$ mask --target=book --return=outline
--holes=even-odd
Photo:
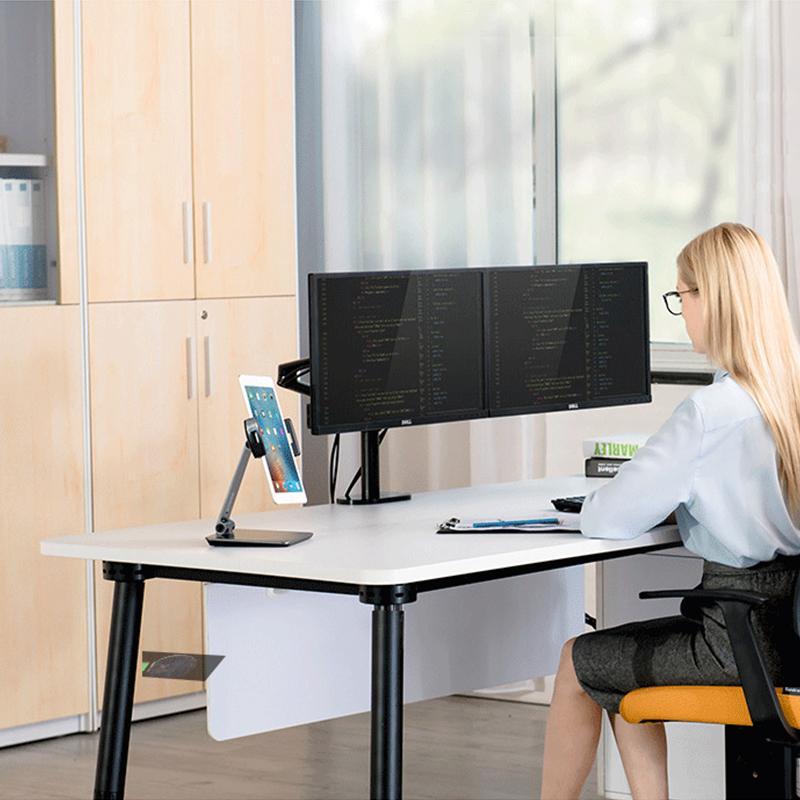
[[[589,438],[583,441],[583,452],[584,458],[609,458],[626,460],[632,458],[649,437],[650,434],[634,433]]]
[[[31,300],[46,299],[48,290],[47,276],[45,219],[42,181],[34,179],[1,179],[0,184],[0,300]]]
[[[614,477],[617,473],[619,469],[628,459],[592,457],[585,460],[585,477]]]

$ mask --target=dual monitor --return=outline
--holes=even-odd
[[[639,262],[544,266],[446,269],[393,272],[330,273],[310,275],[311,428],[314,433],[323,434],[570,409],[650,402],[650,390],[647,264]]]

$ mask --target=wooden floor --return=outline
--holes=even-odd
[[[363,714],[220,743],[207,736],[204,711],[196,711],[133,724],[126,796],[129,800],[341,800],[368,797],[369,717]],[[494,800],[538,797],[547,707],[477,698],[451,697],[406,706],[404,796],[410,799]],[[47,800],[58,798],[91,798],[98,735],[79,734],[0,750],[0,796],[5,800]],[[582,797],[586,800],[598,799],[593,773]]]

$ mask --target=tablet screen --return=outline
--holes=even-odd
[[[265,447],[265,456],[273,489],[277,493],[303,493],[303,487],[296,468],[284,422],[273,389],[261,386],[244,386],[252,416],[257,420]]]

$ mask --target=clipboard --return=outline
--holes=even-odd
[[[436,532],[440,534],[465,534],[514,533],[580,533],[579,513],[555,512],[549,510],[542,512],[533,512],[530,518],[522,520],[514,518],[504,519],[497,518],[489,519],[463,519],[452,517],[438,525]]]

